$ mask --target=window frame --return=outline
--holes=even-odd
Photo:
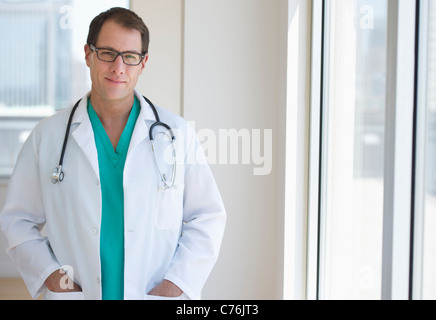
[[[429,27],[429,0],[418,0],[417,21],[417,42],[417,52],[416,101],[415,130],[414,185],[414,213],[412,223],[412,229],[413,235],[410,280],[410,299],[415,300],[423,300],[423,284],[424,238],[425,205],[426,181],[426,153],[427,151],[426,140],[428,129],[427,114],[427,99],[428,77]]]
[[[325,7],[324,0],[312,0],[312,17],[311,66],[310,123],[309,170],[308,211],[307,267],[306,294],[306,298],[312,300],[319,299],[319,261],[320,231],[319,227],[320,213],[320,196],[321,192],[320,188],[321,184],[320,176],[321,170],[322,138],[321,134],[322,130],[322,105],[323,83],[324,27],[324,13]]]
[[[383,238],[382,275],[382,299],[387,300],[409,299],[410,271],[411,256],[413,205],[413,149],[415,102],[416,48],[410,43],[416,43],[416,17],[417,1],[403,1],[388,0],[388,47],[387,70],[386,130],[385,141],[385,170]]]

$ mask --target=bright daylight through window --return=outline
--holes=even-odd
[[[335,0],[326,2],[325,17],[323,108],[323,139],[321,189],[321,197],[320,280],[319,295],[321,299],[380,299],[381,274],[384,171],[384,132],[386,95],[387,17],[387,0]]]

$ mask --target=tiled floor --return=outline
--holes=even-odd
[[[31,297],[22,279],[0,278],[0,300],[31,300]]]

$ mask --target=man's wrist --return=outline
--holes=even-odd
[[[56,292],[72,292],[81,291],[80,287],[70,279],[64,270],[60,269],[59,269],[50,274],[50,275],[45,281],[45,285],[49,291]]]
[[[183,291],[176,285],[170,281],[165,279],[158,285],[149,292],[149,295],[161,296],[166,297],[178,297],[182,295]]]

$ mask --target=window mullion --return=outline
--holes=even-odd
[[[320,149],[321,117],[322,89],[322,72],[323,68],[322,64],[323,54],[323,0],[313,0],[312,3],[311,67],[310,123],[309,178],[308,203],[308,225],[307,254],[307,273],[306,295],[307,299],[313,300],[318,298],[319,233],[319,214],[320,194],[319,190],[320,176],[320,161],[321,153]]]
[[[409,291],[409,284],[411,228],[412,171],[413,129],[414,97],[415,49],[411,43],[415,43],[415,17],[416,5],[415,1],[405,0],[388,0],[388,36],[386,115],[385,125],[384,200],[383,233],[382,282],[382,299],[408,299]]]

